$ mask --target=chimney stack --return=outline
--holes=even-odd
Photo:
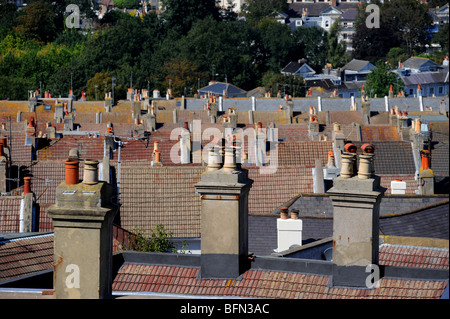
[[[277,219],[277,247],[276,251],[281,252],[297,246],[302,246],[302,220],[298,219],[298,210],[292,209],[290,219],[288,213],[288,207],[282,207],[280,211],[280,218]]]
[[[232,146],[225,149],[225,163],[221,169],[222,155],[214,148],[210,150],[207,171],[201,175],[201,181],[195,185],[197,193],[201,194],[201,238],[201,255],[200,278],[205,279],[216,279],[220,278],[235,279],[249,268],[248,249],[248,194],[253,182],[249,179],[247,170],[235,168],[234,151]]]
[[[78,161],[66,162],[66,182],[61,183],[56,190],[56,204],[48,208],[48,213],[52,220],[54,228],[54,294],[56,299],[91,299],[110,298],[112,291],[112,222],[117,209],[112,200],[114,193],[113,186],[105,182],[89,183],[78,184]]]
[[[366,281],[368,274],[365,269],[369,265],[378,265],[379,255],[379,209],[381,199],[386,189],[380,186],[380,178],[372,174],[368,175],[368,165],[367,161],[359,167],[364,171],[357,176],[343,177],[342,175],[334,180],[334,186],[328,192],[332,201],[333,209],[333,265],[332,286],[367,287]],[[364,156],[368,154],[374,154],[373,146],[366,145],[363,149],[364,154],[359,156]],[[346,149],[350,151],[357,149],[350,144]],[[350,152],[351,158],[356,154]]]
[[[420,152],[421,156],[421,167],[419,171],[419,194],[424,195],[430,195],[434,194],[434,173],[431,167],[431,154],[429,150],[423,150]]]

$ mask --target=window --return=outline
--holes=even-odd
[[[414,94],[414,90],[412,89],[409,90],[409,95],[413,95]]]
[[[329,28],[329,20],[325,20],[325,28]]]
[[[442,94],[443,92],[443,88],[441,85],[438,90],[439,94]]]
[[[297,20],[296,19],[295,24],[297,27],[299,26],[302,26],[302,20]]]
[[[434,93],[434,89],[432,86],[430,89],[430,95],[433,95]]]

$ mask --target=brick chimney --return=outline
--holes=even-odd
[[[207,170],[201,176],[201,181],[195,185],[196,191],[201,197],[201,261],[200,274],[201,278],[224,278],[235,279],[249,268],[248,249],[248,194],[253,182],[249,179],[247,170],[235,168],[234,153],[232,145],[225,149],[225,161],[221,160],[222,156],[220,150],[223,146],[218,146],[210,152]],[[219,164],[224,162],[223,167]]]
[[[379,255],[379,208],[381,199],[386,189],[380,186],[380,178],[373,174],[369,174],[370,168],[367,163],[361,163],[361,156],[374,153],[375,149],[366,145],[363,149],[364,154],[360,156],[359,173],[354,172],[348,177],[342,175],[334,180],[334,185],[328,192],[332,201],[333,209],[333,271],[332,282],[333,286],[360,287],[366,287],[366,278],[370,273],[366,273],[366,267],[370,264],[378,265]],[[354,149],[350,144],[347,150]],[[351,153],[352,158],[357,153]]]
[[[112,203],[113,193],[113,186],[105,182],[98,182],[94,184],[88,181],[81,183],[74,176],[78,168],[77,161],[66,162],[66,180],[59,185],[56,190],[56,204],[48,208],[48,214],[52,219],[54,227],[54,283],[55,297],[59,299],[94,299],[111,297],[112,289],[112,221],[118,208]]]

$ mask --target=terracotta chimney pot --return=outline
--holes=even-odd
[[[366,143],[362,145],[361,148],[364,153],[374,153],[375,149],[375,148],[372,144]]]
[[[280,210],[280,218],[284,220],[287,219],[288,219],[288,207],[282,207]]]
[[[290,212],[291,215],[291,219],[297,220],[299,216],[299,210],[295,209],[292,209]]]
[[[430,151],[426,150],[423,150],[419,153],[421,153],[421,168],[422,170],[426,170],[430,169]]]
[[[30,185],[31,177],[27,176],[25,177],[24,178],[24,190],[23,194],[25,195],[26,194],[31,193],[31,189]]]
[[[160,163],[160,156],[161,150],[157,149],[156,151],[155,149],[155,163]]]
[[[344,148],[345,152],[352,153],[356,153],[357,149],[357,146],[355,144],[351,143],[348,143],[344,145]]]
[[[78,184],[79,180],[79,162],[78,160],[75,160],[71,161],[66,161],[65,164],[65,180],[66,184],[71,185]]]

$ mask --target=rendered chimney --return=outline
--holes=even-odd
[[[62,182],[56,189],[56,204],[48,208],[48,213],[52,220],[54,228],[54,263],[53,274],[54,296],[58,299],[89,299],[110,298],[112,293],[112,223],[117,207],[113,204],[114,190],[111,184],[100,182],[93,184],[70,184]]]
[[[248,177],[248,171],[243,169],[229,170],[225,167],[220,169],[208,166],[208,170],[201,175],[201,181],[195,185],[196,192],[200,194],[201,200],[201,255],[200,278],[222,278],[235,279],[249,268],[248,249],[248,194],[253,182]],[[230,149],[227,149],[225,157],[230,155]],[[216,164],[217,160],[212,160],[211,164]]]
[[[406,182],[401,180],[393,180],[395,181],[391,181],[391,194],[406,194]]]
[[[434,173],[431,167],[431,154],[429,150],[423,150],[420,152],[421,156],[421,167],[419,171],[419,180],[418,178],[419,186],[419,194],[424,195],[430,195],[434,194]]]
[[[302,231],[303,229],[302,220],[298,219],[298,210],[292,209],[291,212],[291,218],[288,217],[288,207],[283,207],[280,211],[280,217],[277,221],[277,247],[276,251],[280,252],[288,250],[294,247],[302,246]]]
[[[373,175],[366,179],[362,179],[358,177],[345,178],[341,176],[335,179],[333,187],[328,191],[333,207],[333,255],[332,286],[358,287],[366,287],[366,281],[368,274],[365,269],[369,265],[378,265],[379,255],[379,211],[381,199],[386,189],[380,186],[380,177]]]

